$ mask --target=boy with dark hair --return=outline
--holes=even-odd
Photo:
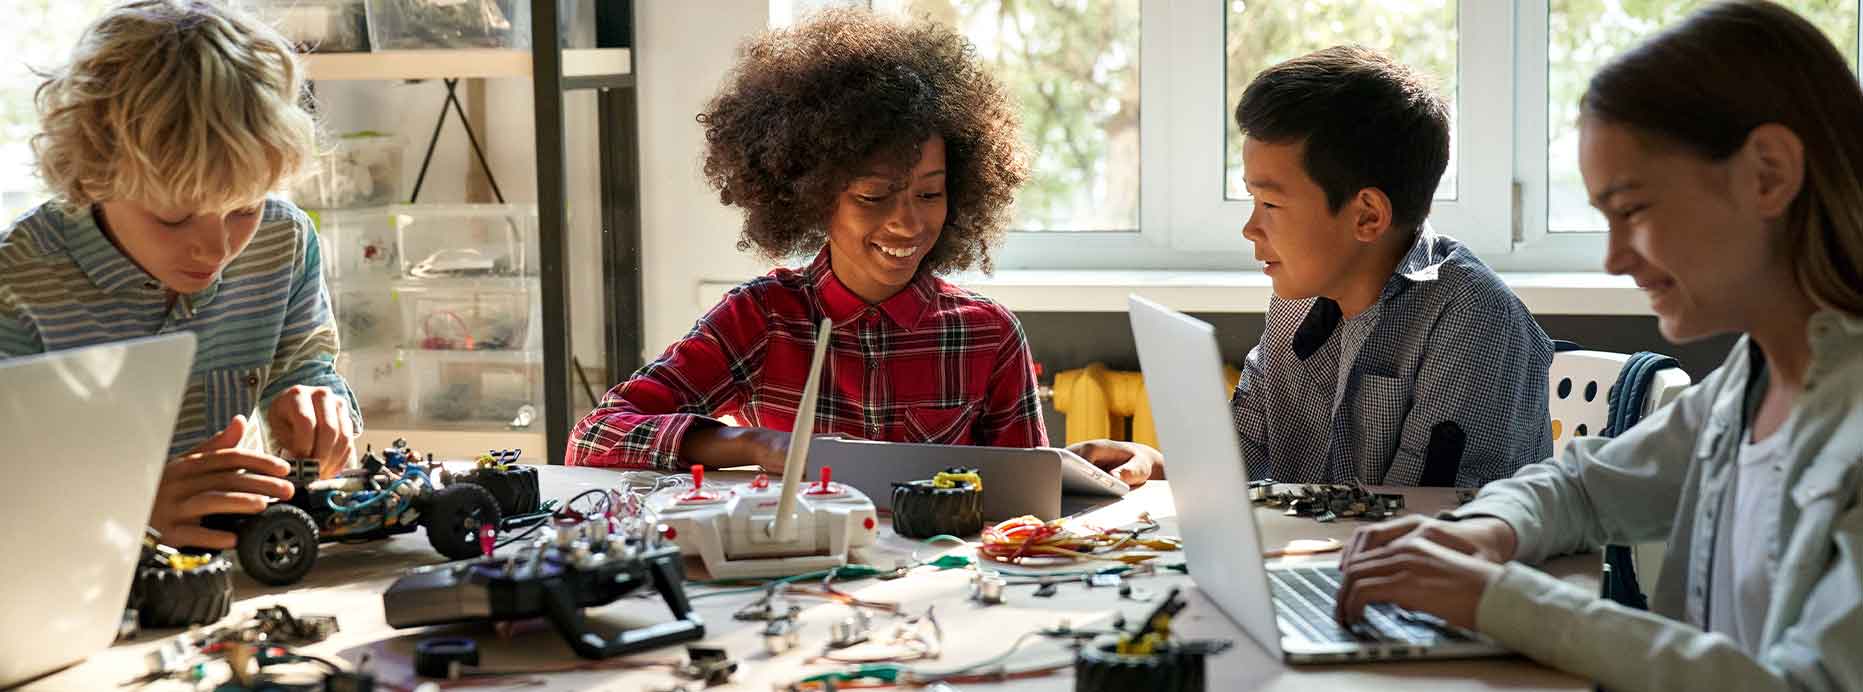
[[[1244,180],[1256,204],[1244,230],[1274,287],[1265,333],[1248,358],[1231,403],[1250,477],[1295,482],[1478,486],[1551,455],[1546,392],[1552,345],[1519,300],[1470,250],[1426,225],[1431,200],[1450,157],[1448,106],[1417,73],[1367,48],[1340,46],[1278,64],[1259,75],[1245,91],[1234,113],[1244,140]]]

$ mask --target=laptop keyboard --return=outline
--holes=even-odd
[[[1429,615],[1406,610],[1390,604],[1373,604],[1366,608],[1366,618],[1349,629],[1340,627],[1334,616],[1336,597],[1343,577],[1335,565],[1269,570],[1268,574],[1283,634],[1300,636],[1316,642],[1357,643],[1395,643],[1424,645],[1447,641],[1466,641],[1466,637],[1453,629],[1443,627],[1440,620]]]

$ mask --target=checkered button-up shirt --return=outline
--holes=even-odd
[[[926,274],[878,306],[865,303],[834,276],[826,250],[803,270],[780,269],[736,288],[655,361],[609,392],[572,432],[566,463],[575,465],[679,469],[681,441],[694,426],[718,425],[717,417],[729,415],[745,425],[788,431],[793,427],[820,320],[825,316],[835,321],[820,386],[814,431],[877,440],[1029,448],[1047,444],[1028,345],[1015,317],[1004,307]]]
[[[1442,423],[1455,423],[1466,436],[1454,483],[1467,488],[1510,476],[1517,468],[1552,456],[1546,389],[1552,350],[1550,341],[1510,289],[1465,246],[1426,227],[1388,281],[1379,299],[1367,311],[1346,319],[1331,299],[1271,300],[1265,334],[1249,354],[1231,402],[1250,477],[1292,482],[1363,482],[1368,484],[1415,485],[1421,480],[1433,431]]]

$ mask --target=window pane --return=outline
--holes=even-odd
[[[1242,137],[1233,119],[1234,107],[1255,75],[1274,64],[1334,45],[1355,43],[1386,53],[1399,62],[1433,77],[1450,104],[1452,127],[1457,111],[1457,0],[1305,0],[1300,2],[1265,0],[1229,0],[1225,13],[1226,79],[1227,95],[1223,120],[1227,133],[1225,185],[1227,199],[1246,199],[1241,158]],[[1454,199],[1456,191],[1456,143],[1452,136],[1450,161],[1435,198]]]
[[[904,7],[912,16],[926,16],[959,28],[976,46],[979,55],[1008,86],[1021,106],[1024,136],[1034,150],[1033,176],[1017,197],[1015,231],[1130,231],[1138,229],[1140,76],[1139,68],[1140,0],[1046,0],[1039,2],[1014,2],[1010,0],[905,0]]]
[[[15,0],[9,4],[13,29],[8,39],[0,42],[0,228],[45,199],[47,195],[34,170],[30,139],[39,130],[32,95],[41,80],[31,70],[53,68],[67,60],[79,34],[86,25],[98,16],[112,0]]]
[[[1678,21],[1707,1],[1703,0],[1550,0],[1548,18],[1548,230],[1555,232],[1601,232],[1607,229],[1604,217],[1590,206],[1579,169],[1577,120],[1579,101],[1592,75],[1607,61],[1667,25]],[[1783,0],[1782,4],[1805,16],[1825,32],[1856,69],[1858,0]]]

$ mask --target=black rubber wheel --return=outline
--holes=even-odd
[[[430,543],[437,552],[451,560],[461,560],[482,556],[479,540],[480,526],[487,524],[496,527],[501,516],[497,500],[484,488],[471,483],[446,487],[437,492],[430,503],[424,517],[424,524]]]
[[[893,483],[891,508],[893,517],[892,527],[896,534],[908,538],[922,539],[944,534],[962,537],[979,534],[984,525],[982,514],[982,491],[973,488],[967,483],[951,488],[937,488],[931,480]],[[953,471],[969,471],[974,473],[974,469],[953,469]]]
[[[1075,662],[1076,692],[1126,692],[1132,690],[1148,690],[1154,692],[1201,692],[1206,686],[1204,657],[1227,648],[1227,642],[1193,642],[1187,645],[1172,645],[1156,653],[1147,655],[1124,655],[1117,653],[1116,638],[1104,637],[1080,649]]]
[[[239,533],[237,551],[242,569],[256,580],[269,585],[287,585],[300,581],[314,564],[318,553],[319,533],[317,526],[308,513],[294,506],[282,503],[274,503],[244,524]]]
[[[535,467],[526,466],[511,466],[502,471],[488,468],[451,476],[443,485],[457,485],[474,484],[485,488],[495,499],[503,516],[515,516],[538,511],[541,500]]]
[[[146,628],[164,628],[200,625],[216,622],[228,614],[233,598],[231,563],[224,558],[215,556],[210,562],[197,568],[183,571],[169,567],[139,566],[131,592],[130,607],[137,609],[139,626]]]

